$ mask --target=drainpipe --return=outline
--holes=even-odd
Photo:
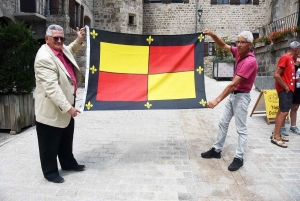
[[[300,0],[298,2],[298,15],[297,26],[299,26],[300,24]]]
[[[198,0],[196,0],[195,11],[195,34],[197,31],[197,14],[198,4]],[[299,0],[299,1],[300,1],[300,0]]]

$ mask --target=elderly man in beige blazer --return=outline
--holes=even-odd
[[[56,183],[61,183],[65,180],[59,175],[57,163],[57,156],[63,170],[83,171],[85,167],[84,165],[79,165],[73,155],[73,145],[74,119],[80,111],[75,108],[75,103],[76,91],[81,79],[81,73],[73,55],[84,46],[82,42],[85,36],[85,28],[77,29],[77,39],[68,46],[64,45],[64,32],[62,27],[56,24],[48,26],[45,38],[46,44],[42,45],[36,56],[34,66],[36,79],[35,100],[36,127],[38,139],[40,158],[42,170],[45,178],[50,181]]]

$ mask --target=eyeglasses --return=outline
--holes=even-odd
[[[53,38],[55,42],[58,42],[60,40],[62,42],[66,41],[65,40],[65,38],[63,37],[59,37],[47,36]]]
[[[251,42],[243,41],[236,41],[236,45],[240,44],[243,45],[250,43]]]

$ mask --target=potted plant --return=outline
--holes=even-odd
[[[288,39],[289,38],[295,37],[293,35],[295,31],[295,29],[293,28],[289,28],[284,30],[279,30],[271,33],[269,36],[270,40],[274,43],[276,43],[284,41]]]
[[[261,36],[263,37],[260,37],[254,40],[253,43],[255,48],[267,45],[270,45],[271,43],[271,42],[270,38],[266,36]]]
[[[230,52],[227,51],[215,45],[215,56],[212,60],[213,64],[213,77],[218,80],[220,78],[232,78],[234,74],[234,67],[235,59]],[[226,44],[231,45],[231,43],[228,39],[228,37],[222,37],[222,39]]]
[[[37,41],[34,37],[31,28],[27,28],[25,24],[21,23],[10,23],[7,25],[0,26],[0,111],[4,111],[0,113],[0,129],[11,129],[10,134],[15,134],[21,131],[21,128],[34,125],[34,111],[33,92],[35,85],[34,62],[35,56],[39,46]]]

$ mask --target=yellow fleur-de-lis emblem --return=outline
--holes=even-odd
[[[200,66],[199,66],[197,70],[199,73],[200,75],[204,69]]]
[[[86,104],[84,105],[86,106],[89,111],[92,106],[93,108],[93,103],[92,105],[90,101]]]
[[[150,35],[146,40],[147,40],[150,46],[151,42],[155,41],[154,40]]]
[[[144,106],[148,108],[149,110],[150,108],[152,105],[152,103],[151,105],[148,101]]]
[[[97,35],[98,37],[98,33],[95,32],[95,31],[94,29],[93,31],[89,33],[92,35],[92,36],[94,40]]]
[[[200,36],[198,38],[201,43],[202,41],[205,37],[204,38],[203,34],[200,34]]]
[[[97,70],[94,65],[89,69],[93,72],[91,73],[94,74]]]
[[[204,107],[205,107],[207,102],[202,99],[201,100],[199,103]]]

